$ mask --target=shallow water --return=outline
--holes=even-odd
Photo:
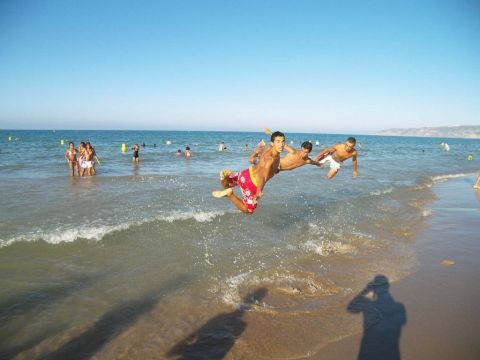
[[[243,148],[247,142],[251,149],[263,134],[218,132],[10,131],[0,133],[0,208],[0,350],[1,358],[106,358],[243,358],[247,359],[308,357],[326,343],[354,332],[338,305],[339,299],[352,294],[376,273],[386,274],[392,282],[415,270],[414,236],[429,215],[426,205],[434,198],[430,188],[433,183],[477,171],[479,167],[480,144],[478,140],[448,139],[451,150],[445,154],[438,145],[446,139],[359,136],[359,178],[351,179],[351,162],[347,161],[333,182],[325,180],[326,170],[311,166],[277,175],[268,183],[256,213],[252,217],[239,214],[227,200],[211,198],[210,192],[218,187],[218,172],[223,168],[242,169],[248,166]],[[97,176],[89,178],[69,178],[59,139],[77,142],[84,139],[91,140],[101,160]],[[287,134],[287,142],[297,147],[307,139],[329,145],[343,140],[348,136],[317,134]],[[147,143],[140,151],[140,165],[131,165],[131,153],[121,154],[121,144]],[[194,156],[190,159],[174,157],[175,150],[189,144]],[[216,151],[221,140],[229,149],[225,152]],[[475,160],[467,161],[467,154],[473,154]],[[314,155],[322,148],[314,145]],[[8,142],[8,134],[17,140]],[[174,144],[164,145],[169,138]]]

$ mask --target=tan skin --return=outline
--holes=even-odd
[[[283,136],[277,136],[274,140],[270,148],[264,151],[257,164],[252,167],[252,172],[257,184],[257,191],[254,199],[260,199],[263,195],[263,189],[265,185],[278,171],[280,163],[280,154],[283,150],[285,145],[285,140]],[[243,201],[231,193],[228,197],[239,210],[245,213],[249,214],[247,207],[243,202]],[[224,187],[228,187],[228,179],[224,178],[221,183]]]
[[[85,160],[88,161],[92,161],[93,159],[93,148],[88,144],[87,144],[85,152]],[[87,174],[85,175],[90,176],[94,175],[91,167],[86,169]]]
[[[358,175],[357,170],[357,152],[354,148],[355,144],[348,141],[342,144],[337,144],[327,148],[323,150],[316,156],[312,159],[315,161],[322,156],[327,153],[331,153],[332,158],[339,163],[341,163],[348,159],[352,158],[353,170],[353,177],[356,177]],[[330,180],[337,174],[338,170],[330,169],[327,175],[327,179]]]
[[[79,158],[85,161],[86,155],[85,156],[86,149],[85,145],[81,144],[79,148]],[[79,176],[84,176],[85,170],[85,168],[81,167],[79,167],[80,172]]]
[[[478,191],[480,188],[480,175],[479,175],[476,180],[476,181],[474,185],[474,189]]]
[[[251,154],[248,159],[249,163],[254,164],[256,163],[261,156],[265,151],[267,149],[266,146],[265,142],[262,140],[261,140]]]
[[[307,164],[317,165],[319,164],[308,157],[310,150],[303,147],[299,150],[295,150],[295,149],[285,144],[285,150],[287,150],[288,154],[280,159],[280,171],[287,171],[292,170]]]
[[[68,164],[70,169],[70,176],[75,176],[75,169],[78,177],[78,165],[76,156],[77,152],[75,148],[73,143],[70,143],[69,146],[64,155],[64,157]]]

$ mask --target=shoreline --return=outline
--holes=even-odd
[[[419,263],[418,271],[395,283],[390,284],[389,294],[395,303],[379,310],[390,314],[373,320],[365,318],[364,324],[369,324],[366,331],[328,344],[317,352],[312,359],[380,359],[387,355],[394,355],[398,352],[398,358],[407,359],[480,359],[480,346],[477,339],[480,328],[480,316],[477,310],[477,305],[480,301],[480,292],[478,285],[480,278],[480,264],[477,260],[480,256],[480,244],[475,241],[480,219],[480,193],[473,191],[472,187],[475,177],[468,176],[436,184],[432,189],[438,198],[427,207],[433,211],[426,228],[418,234],[415,246]],[[388,330],[394,327],[400,311],[395,306],[402,303],[406,313],[404,326],[400,325],[388,335]],[[362,322],[362,314],[352,314],[352,321]],[[452,266],[444,266],[441,262],[446,259],[454,261]]]

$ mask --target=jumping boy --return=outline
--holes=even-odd
[[[220,183],[226,190],[212,192],[213,196],[218,198],[226,196],[238,209],[244,213],[252,214],[255,210],[257,205],[257,199],[261,198],[263,194],[263,189],[265,185],[278,171],[280,163],[280,154],[283,150],[285,145],[285,137],[283,133],[276,131],[271,136],[272,146],[264,151],[257,164],[240,172],[234,174],[229,170],[222,170],[220,174]],[[243,201],[233,194],[233,187],[239,185],[243,196]]]
[[[354,147],[356,143],[356,139],[353,137],[349,137],[344,144],[340,144],[340,143],[324,149],[319,154],[312,158],[313,161],[318,162],[322,166],[327,163],[329,163],[330,169],[326,176],[328,180],[332,179],[338,172],[341,166],[341,163],[350,158],[352,158],[353,170],[353,177],[357,177],[357,152]]]

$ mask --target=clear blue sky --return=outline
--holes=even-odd
[[[67,129],[112,129],[259,130],[265,126],[291,131],[366,133],[386,128],[455,125],[480,125],[480,1],[447,0],[405,1],[279,1],[204,0],[188,1],[71,1],[65,0],[29,1],[1,0],[0,5],[0,128]]]

